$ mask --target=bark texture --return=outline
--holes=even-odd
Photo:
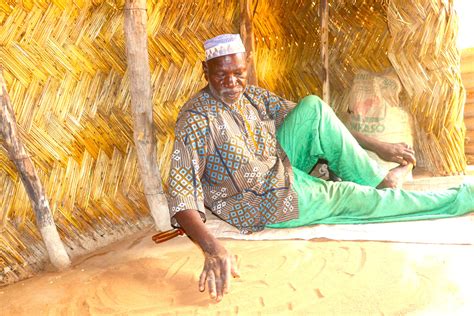
[[[155,134],[155,130],[153,124],[153,112],[151,96],[151,86],[146,27],[147,23],[146,0],[126,0],[124,27],[126,46],[132,108],[134,124],[134,138],[137,154],[144,190],[149,208],[157,229],[162,231],[170,229],[170,221],[167,201],[163,191],[162,180],[157,162],[157,150]]]
[[[329,74],[329,63],[328,32],[329,10],[327,0],[321,0],[320,4],[321,26],[321,58],[323,73],[322,77],[323,93],[323,100],[328,104],[330,104],[330,97]]]
[[[0,66],[0,128],[3,139],[3,143],[7,151],[9,157],[14,163],[20,175],[21,180],[25,188],[32,205],[35,216],[38,229],[43,239],[50,261],[57,269],[62,270],[69,267],[71,262],[58,233],[46,194],[33,164],[26,151],[18,133],[16,120],[10,100],[8,95],[2,69]]]
[[[248,83],[252,85],[258,85],[258,81],[257,77],[256,68],[255,45],[253,27],[253,15],[251,11],[251,0],[240,0],[240,33],[246,49],[247,55],[247,63],[248,79]]]

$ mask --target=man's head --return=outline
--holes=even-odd
[[[218,99],[227,104],[231,105],[240,99],[246,87],[247,73],[245,48],[238,34],[225,34],[216,37],[205,42],[204,46],[206,51],[206,60],[202,63],[205,76],[212,94]]]

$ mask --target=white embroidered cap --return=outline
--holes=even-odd
[[[239,34],[223,34],[205,41],[204,46],[206,58],[206,61],[218,57],[237,53],[241,53],[245,52],[245,47],[243,43]]]

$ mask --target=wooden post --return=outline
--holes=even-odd
[[[323,91],[323,100],[328,104],[330,104],[330,97],[329,74],[329,58],[328,35],[329,10],[327,0],[321,0],[320,4],[321,24],[321,58],[323,73],[322,79]]]
[[[25,149],[18,133],[16,120],[10,100],[8,95],[1,65],[0,66],[0,128],[4,145],[8,153],[9,157],[14,163],[19,172],[22,181],[32,205],[36,219],[36,223],[44,242],[50,261],[57,269],[62,270],[69,267],[71,263],[68,255],[58,233],[47,197],[41,183],[34,166]]]
[[[130,81],[130,88],[132,108],[134,120],[134,140],[145,193],[149,208],[157,229],[163,231],[171,228],[167,201],[162,188],[162,180],[157,163],[157,157],[156,153],[157,149],[154,126],[153,125],[153,113],[151,95],[151,79],[149,65],[146,24],[147,24],[146,0],[127,0],[125,6],[125,12],[124,27],[126,46],[128,69]]]
[[[252,85],[257,85],[258,83],[255,64],[256,63],[255,52],[255,48],[253,28],[253,17],[251,11],[251,0],[240,0],[240,33],[246,49],[247,55],[247,61],[248,83]]]

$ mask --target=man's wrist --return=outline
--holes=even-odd
[[[199,214],[199,211],[195,210],[187,210],[176,213],[175,217],[177,221],[181,226],[189,237],[197,244],[206,255],[218,255],[226,252],[224,247],[214,236],[208,229],[202,221]]]
[[[202,240],[202,244],[199,244],[200,247],[204,254],[207,255],[213,256],[218,255],[225,253],[226,253],[226,250],[222,243],[217,240],[218,239],[211,235],[209,237]]]

